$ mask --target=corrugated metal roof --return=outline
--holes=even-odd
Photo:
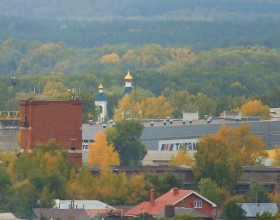
[[[55,202],[55,208],[65,209],[69,209],[71,202],[75,203],[73,205],[75,209],[92,209],[99,210],[103,209],[106,210],[111,209],[115,209],[115,208],[109,205],[97,200],[62,200],[56,199]]]
[[[276,203],[236,203],[241,206],[242,209],[246,211],[246,217],[256,217],[257,213],[261,214],[265,212],[268,212],[273,214],[274,216],[278,211],[278,209]]]

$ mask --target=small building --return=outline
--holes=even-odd
[[[196,192],[192,190],[185,190],[177,188],[174,188],[169,191],[156,199],[154,197],[154,191],[152,188],[150,191],[150,201],[145,201],[128,210],[124,215],[127,219],[131,219],[135,216],[138,216],[145,213],[149,214],[157,218],[161,216],[163,211],[165,210],[165,216],[169,217],[173,217],[176,215],[175,208],[185,208],[192,209],[197,212],[202,214],[209,218],[215,217],[217,213],[217,205],[211,201]]]
[[[147,151],[147,152],[142,161],[142,165],[145,166],[154,166],[165,165],[169,165],[172,158],[172,157],[176,157],[178,153],[178,151],[160,151],[150,150],[152,151]]]
[[[246,218],[251,220],[255,220],[257,215],[257,213],[262,214],[265,212],[271,213],[272,215],[276,215],[278,211],[278,209],[276,203],[237,203],[237,205],[240,205],[242,209],[246,212]]]
[[[183,111],[183,121],[189,121],[189,123],[192,123],[193,120],[199,120],[199,114],[198,110],[194,111]]]

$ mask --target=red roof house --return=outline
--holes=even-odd
[[[216,214],[217,209],[217,205],[201,195],[196,192],[192,190],[187,190],[176,188],[174,188],[169,191],[158,198],[154,200],[154,191],[152,188],[150,191],[150,201],[145,201],[128,210],[124,215],[129,218],[145,213],[147,213],[156,217],[160,217],[167,207],[173,206],[174,207],[191,208],[198,212],[206,215],[213,218]]]

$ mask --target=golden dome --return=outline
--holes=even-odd
[[[99,89],[103,89],[103,84],[102,86],[101,82],[98,88]]]
[[[129,69],[125,78],[124,77],[125,81],[130,82],[131,82],[133,78],[130,74]]]

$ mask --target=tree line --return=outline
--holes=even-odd
[[[85,48],[99,47],[103,45],[113,45],[124,44],[132,46],[142,46],[145,44],[158,44],[165,47],[179,47],[183,45],[195,51],[209,50],[213,48],[224,48],[242,46],[251,46],[258,45],[267,47],[273,49],[279,49],[280,45],[278,28],[280,19],[278,13],[276,18],[269,19],[265,15],[263,19],[257,19],[255,13],[248,19],[240,18],[236,19],[234,15],[229,19],[231,14],[223,14],[228,19],[214,19],[215,13],[211,12],[205,16],[205,10],[199,15],[188,9],[187,12],[177,13],[184,15],[194,13],[192,17],[185,20],[181,19],[175,20],[168,20],[171,16],[165,18],[160,20],[152,19],[129,19],[121,20],[117,19],[111,20],[77,21],[69,21],[68,19],[60,20],[32,19],[26,18],[6,17],[0,16],[0,25],[1,29],[0,38],[0,43],[10,38],[14,38],[30,42],[35,41],[45,43],[51,42],[56,43],[62,42],[70,47],[79,48]]]
[[[25,152],[13,154],[2,152],[0,156],[1,160],[0,171],[0,210],[15,212],[19,217],[29,218],[32,214],[32,208],[39,207],[52,207],[55,199],[95,199],[112,204],[125,204],[130,203],[135,204],[149,198],[148,192],[152,188],[156,190],[156,196],[163,194],[173,187],[183,187],[181,178],[173,174],[159,175],[152,173],[135,174],[129,177],[122,171],[117,172],[109,167],[120,165],[138,165],[145,154],[145,148],[139,141],[139,136],[144,126],[137,120],[123,120],[116,122],[115,127],[111,127],[97,133],[94,138],[95,142],[90,144],[88,163],[76,171],[68,165],[67,153],[56,142],[50,142],[46,144],[39,144],[36,149],[31,152]],[[260,138],[251,133],[249,124],[242,124],[237,128],[222,126],[216,134],[204,136],[198,141],[198,150],[193,159],[183,148],[179,151],[177,157],[171,158],[170,165],[192,165],[196,180],[193,188],[205,197],[224,209],[229,216],[235,208],[232,202],[256,202],[256,193],[258,193],[257,202],[279,202],[279,192],[269,193],[267,189],[256,182],[252,182],[247,195],[234,195],[232,190],[242,174],[242,167],[248,165],[261,165],[266,157],[265,146]],[[98,177],[91,174],[91,166],[98,166],[100,170]],[[274,162],[278,166],[280,152],[278,148]],[[241,212],[236,212],[234,217]]]
[[[95,115],[94,99],[97,95],[99,82],[103,84],[105,96],[108,102],[109,117],[113,117],[114,112],[123,89],[125,72],[129,69],[134,78],[133,83],[135,94],[134,99],[139,102],[147,98],[164,96],[172,107],[178,109],[173,114],[174,118],[180,116],[182,109],[186,102],[190,102],[189,107],[193,105],[197,107],[195,103],[203,102],[208,104],[207,108],[212,112],[203,112],[205,107],[200,105],[199,110],[202,114],[218,115],[223,111],[239,107],[247,100],[261,100],[263,104],[273,107],[278,107],[280,103],[278,96],[280,79],[280,54],[277,50],[273,50],[263,47],[242,47],[210,50],[201,52],[195,52],[185,47],[180,48],[174,47],[163,47],[157,44],[149,44],[136,48],[131,48],[126,45],[106,45],[89,49],[77,49],[69,47],[61,43],[50,43],[44,44],[37,42],[31,43],[10,39],[3,42],[0,47],[1,54],[0,77],[0,110],[12,110],[13,104],[14,89],[11,80],[12,75],[16,77],[16,109],[19,109],[19,100],[27,98],[56,99],[69,99],[74,91],[79,91],[79,96],[83,99],[84,107],[84,120],[90,114]]]

